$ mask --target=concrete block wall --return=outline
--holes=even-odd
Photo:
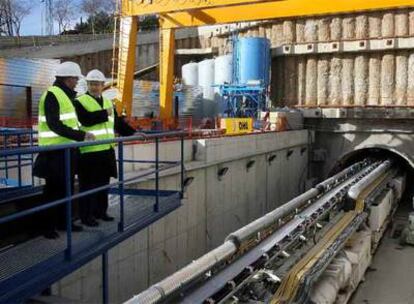
[[[327,54],[312,53],[308,54],[280,56],[273,60],[272,69],[272,99],[275,105],[332,106],[394,106],[414,106],[414,51],[412,46],[405,49],[395,49],[391,46],[382,50],[345,53],[340,50]],[[414,37],[414,8],[404,9],[295,19],[277,20],[259,24],[258,26],[240,31],[241,36],[247,37],[254,36],[266,37],[272,41],[272,47],[276,48],[285,45],[309,45],[315,47],[314,44],[325,42],[366,41],[372,39],[390,39],[393,45],[395,38]],[[230,51],[228,44],[228,37],[212,37],[212,43],[217,46],[222,54]]]
[[[109,275],[110,289],[109,294],[111,303],[120,303],[179,269],[198,257],[220,244],[228,234],[287,201],[303,191],[307,175],[309,135],[306,130],[288,132],[190,141],[186,141],[186,175],[194,178],[193,182],[188,188],[180,208],[109,251]],[[101,299],[101,276],[100,259],[96,259],[53,286],[53,293],[85,303],[99,303]],[[161,189],[179,189],[179,175],[175,172],[162,178],[160,182]],[[172,141],[161,148],[170,157],[175,158]],[[147,180],[135,186],[141,188],[153,187],[153,180]],[[229,168],[228,173],[219,180],[217,171],[225,166]],[[141,144],[136,150],[143,154],[152,147],[143,148]],[[246,165],[250,161],[256,161],[249,170]],[[271,155],[276,155],[273,161],[268,162]],[[194,154],[188,152],[195,148]]]

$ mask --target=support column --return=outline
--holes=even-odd
[[[160,118],[165,119],[173,117],[173,90],[174,66],[175,44],[175,30],[168,28],[163,28],[162,23],[164,22],[160,19],[160,60],[160,67],[159,65],[160,73]]]
[[[118,114],[124,113],[128,116],[131,116],[132,112],[133,94],[133,85],[136,59],[135,58],[137,39],[138,24],[137,17],[122,17],[120,24],[120,32],[119,45],[117,86],[119,91],[116,103]]]

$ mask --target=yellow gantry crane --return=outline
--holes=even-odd
[[[117,85],[119,92],[118,100],[120,109],[125,111],[129,117],[132,112],[132,106],[134,71],[136,70],[135,61],[138,29],[139,25],[138,17],[153,14],[159,15],[160,29],[160,118],[167,119],[172,117],[175,44],[175,30],[179,28],[240,22],[256,21],[260,20],[307,16],[357,12],[371,10],[381,10],[414,6],[414,0],[276,0],[122,0],[118,64],[118,78]]]

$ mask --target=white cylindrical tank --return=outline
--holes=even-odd
[[[214,63],[214,59],[208,59],[203,61],[199,62],[198,67],[198,82],[199,86],[205,87],[209,87],[211,88],[214,84],[214,79],[215,71],[214,73],[215,68]]]
[[[233,79],[233,58],[232,53],[228,55],[220,56],[215,59],[215,71],[214,84],[216,85],[231,84]],[[227,102],[224,101],[220,94],[220,90],[219,86],[214,88],[215,97],[214,97],[217,104],[217,111],[223,115],[227,108]]]
[[[198,67],[198,63],[189,63],[182,66],[182,80],[184,85],[191,86],[198,86],[198,78],[199,74]]]
[[[209,59],[199,62],[198,70],[199,74],[199,85],[203,92],[202,112],[204,117],[210,117],[215,115],[216,111],[216,106],[217,104],[214,99],[214,68],[215,70],[214,63],[214,59]]]
[[[232,60],[233,62],[232,55],[223,55],[225,56],[220,56],[216,58],[215,59],[215,69],[214,84],[217,85],[221,85],[226,83],[230,84],[232,81],[233,75],[232,69],[233,67]]]

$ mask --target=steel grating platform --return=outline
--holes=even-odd
[[[145,190],[125,189],[124,205],[125,217],[125,228],[123,232],[118,232],[118,224],[120,220],[120,211],[119,196],[114,194],[110,195],[110,202],[109,213],[116,218],[114,222],[100,222],[100,226],[91,228],[84,226],[84,232],[72,233],[72,256],[70,260],[65,257],[66,241],[66,232],[61,231],[59,240],[50,240],[43,237],[38,237],[0,252],[0,303],[12,303],[19,302],[40,292],[52,284],[119,243],[181,206],[180,193],[176,191],[159,191],[159,212],[153,211],[156,200],[155,190]]]

